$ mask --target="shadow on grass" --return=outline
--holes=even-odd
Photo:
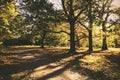
[[[102,69],[103,70],[95,71],[97,70],[92,70],[87,67],[87,68],[80,65],[82,65],[79,60],[81,59],[79,57],[75,59],[73,66],[71,68],[72,71],[77,72],[78,72],[83,75],[88,76],[88,79],[86,80],[120,80],[120,73],[119,75],[120,71],[120,55],[118,54],[119,55],[115,55],[113,54],[117,52],[116,51],[114,52],[115,51],[103,52],[101,50],[99,51],[95,51],[92,53],[101,53],[99,54],[104,53],[106,53],[104,55],[106,60],[110,62],[110,63],[105,62],[105,65],[101,66],[103,67]],[[112,65],[107,65],[107,64],[111,64]],[[105,67],[107,67],[107,71],[106,68],[104,68]]]
[[[71,68],[71,69],[73,72],[77,72],[82,75],[87,76],[87,80],[103,80],[102,78],[103,76],[105,78],[105,76],[103,72],[101,71],[94,71],[87,68],[81,66],[80,64],[81,64],[79,60],[80,59],[82,58],[78,57],[72,62],[74,62]],[[104,80],[108,80],[109,79],[104,79]],[[86,80],[86,79],[85,78],[85,80]]]
[[[67,58],[71,56],[72,55],[61,51],[67,51],[65,50],[64,49],[59,51],[60,50],[46,49],[41,49],[39,50],[35,49],[35,50],[33,49],[29,50],[23,49],[26,50],[18,54],[16,52],[15,55],[20,55],[24,56],[29,54],[31,55],[40,54],[42,53],[44,55],[37,56],[36,58],[38,59],[32,60],[33,59],[29,60],[25,61],[26,62],[22,62],[15,64],[8,64],[0,65],[0,80],[16,80],[11,77],[12,74],[14,74],[26,71],[28,71],[27,73],[21,76],[17,80],[22,80],[27,76],[34,72],[33,70],[41,66],[47,65],[51,63],[59,62],[61,60],[65,58]],[[68,62],[62,63],[56,66],[47,66],[50,68],[55,68],[59,66],[64,65],[63,67],[52,72],[37,79],[38,80],[46,80],[50,78],[54,77],[60,74],[65,71],[65,70],[69,68],[70,69],[73,71],[77,72],[83,75],[88,76],[89,80],[114,80],[112,79],[106,75],[105,75],[103,71],[94,71],[87,68],[81,66],[80,64],[81,64],[79,60],[80,58],[81,60],[84,56],[89,55],[85,53],[87,52],[81,52],[79,53],[73,54],[72,56],[76,55],[76,57]],[[119,58],[114,56],[110,57],[108,56],[105,58],[107,58],[112,61],[116,62],[115,58]],[[117,63],[119,66],[119,61]],[[14,58],[15,60],[18,58]],[[44,54],[45,52],[47,54]],[[99,50],[98,53],[100,52]],[[44,68],[45,69],[48,67]],[[114,79],[117,80],[119,79]],[[7,55],[9,55],[8,53]],[[81,54],[83,55],[80,55]]]
[[[75,60],[68,61],[70,62],[67,64],[62,68],[51,73],[40,78],[37,80],[46,80],[50,78],[54,77],[60,74],[66,70],[67,69],[68,69],[73,66],[76,61],[76,59],[79,58],[79,59],[84,57],[84,56],[88,54],[84,54],[82,55],[81,55],[77,57],[76,58]]]
[[[107,55],[105,56],[106,58],[107,59],[114,63],[120,67],[120,55],[116,55],[112,54],[111,55]]]
[[[54,50],[50,51],[50,54],[49,51],[48,49],[43,49],[43,51],[46,50],[48,50],[47,53],[48,54],[43,54],[42,56],[38,56],[35,58],[38,58],[34,60],[30,60],[23,62],[15,64],[1,64],[0,67],[0,79],[3,80],[13,80],[11,76],[13,74],[19,73],[22,72],[27,71],[29,72],[25,75],[21,76],[21,79],[20,80],[31,73],[32,73],[33,70],[38,67],[46,65],[52,63],[59,61],[62,59],[66,58],[72,55],[66,53],[62,53],[56,54],[60,51],[58,50]],[[23,55],[23,56],[28,54],[31,53],[31,55],[35,55],[33,54],[36,53],[40,54],[41,52],[34,50],[30,50],[17,54],[16,52],[15,55]],[[8,55],[9,57],[9,54],[5,54],[5,56]],[[59,74],[59,71],[57,71],[57,74]],[[17,60],[17,58],[13,58],[16,60]],[[73,55],[77,55],[79,54],[75,54]],[[60,53],[62,51],[61,49]],[[61,69],[60,71],[62,72]]]
[[[62,68],[53,72],[38,79],[36,80],[46,80],[50,78],[54,77],[60,74],[66,70],[66,69],[70,69],[74,72],[77,72],[81,75],[87,76],[87,80],[119,80],[119,78],[115,78],[108,76],[103,72],[105,71],[100,70],[102,71],[97,71],[91,70],[87,68],[81,66],[80,64],[81,64],[79,60],[83,58],[84,56],[89,55],[84,53],[83,55],[79,55],[76,57],[74,57],[76,58],[68,62],[70,63],[67,64]]]

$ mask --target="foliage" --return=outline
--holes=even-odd
[[[108,12],[110,17],[112,13],[116,16],[119,16],[119,8],[112,10],[107,8],[110,8],[111,0],[98,0],[89,0],[91,1],[84,0],[78,1],[80,0],[68,0],[62,1],[63,3],[63,9],[57,10],[53,8],[53,4],[46,0],[23,0],[23,2],[19,1],[19,6],[15,6],[15,2],[11,0],[9,1],[8,2],[7,0],[0,3],[0,9],[1,7],[0,14],[0,37],[1,35],[0,41],[8,42],[12,40],[16,40],[15,46],[21,42],[21,46],[23,44],[21,40],[24,40],[25,40],[26,44],[40,45],[53,46],[68,46],[72,43],[74,42],[76,48],[85,47],[95,47],[100,48],[102,45],[102,41],[104,33],[105,34],[107,38],[106,42],[108,45],[108,47],[119,47],[120,42],[119,39],[119,19],[114,19],[117,20],[116,22],[109,17],[106,18],[109,18],[105,20],[106,15]],[[91,42],[89,42],[90,35],[91,33],[88,32],[92,29],[92,35],[93,42],[92,46],[89,46]],[[71,41],[70,35],[71,36],[72,35],[74,34],[74,41]],[[73,21],[74,22],[74,26],[72,29],[70,25]],[[105,30],[107,31],[103,31],[103,28],[107,29]],[[74,33],[71,33],[72,30]],[[70,40],[71,42],[69,43]]]
[[[27,0],[23,0],[24,6],[22,9],[25,11],[29,12],[25,14],[25,21],[27,22],[26,25],[30,27],[26,28],[27,30],[28,28],[28,33],[26,34],[31,34],[31,39],[34,44],[38,44],[42,46],[40,47],[44,46],[44,44],[52,43],[48,41],[53,41],[52,38],[56,36],[55,35],[51,35],[52,33],[53,28],[54,28],[56,22],[58,22],[54,20],[59,20],[55,18],[57,18],[56,14],[60,13],[58,12],[56,12],[53,7],[53,4],[49,2],[46,0],[41,0],[37,1],[31,0],[32,1]],[[33,36],[33,40],[32,38]]]
[[[18,33],[18,32],[21,28],[17,26],[20,22],[21,21],[19,16],[19,19],[18,16],[18,12],[16,11],[17,9],[15,5],[15,1],[13,0],[4,0],[0,1],[0,10],[1,8],[0,13],[0,34],[1,38],[0,36],[0,41],[4,41],[4,39],[9,39],[10,38],[17,37],[16,33]]]

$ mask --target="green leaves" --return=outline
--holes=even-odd
[[[18,11],[17,13],[16,8],[14,0],[1,0],[0,3],[0,10],[1,8],[0,13],[0,32],[1,38],[0,39],[2,39],[6,38],[12,34],[14,33],[12,33],[13,27],[12,25],[16,22],[12,23],[17,15],[18,15]]]

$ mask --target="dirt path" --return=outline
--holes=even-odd
[[[84,78],[82,78],[82,76],[77,73],[73,73],[73,72],[69,70],[70,65],[69,61],[72,60],[68,58],[71,58],[70,55],[66,54],[68,50],[55,48],[54,49],[46,48],[48,49],[32,48],[27,48],[17,47],[13,47],[11,48],[4,49],[1,58],[3,58],[1,62],[0,68],[1,80],[84,80]],[[61,62],[63,61],[61,60],[66,60],[66,63],[65,61]]]

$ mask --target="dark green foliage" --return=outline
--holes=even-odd
[[[6,46],[17,46],[20,45],[18,46],[23,45],[32,45],[32,42],[27,39],[23,39],[19,38],[17,39],[8,39],[7,41],[7,39],[3,41],[3,45]]]
[[[0,0],[0,6],[4,5],[13,1],[14,0]]]
[[[31,32],[28,34],[31,34],[32,37],[34,37],[34,39],[32,39],[35,45],[36,43],[40,45],[42,46],[40,47],[45,47],[43,46],[49,42],[49,41],[48,42],[45,40],[49,40],[54,41],[52,40],[50,39],[52,39],[52,36],[50,35],[52,32],[52,25],[54,28],[54,25],[55,27],[54,22],[58,22],[60,20],[58,19],[57,18],[58,11],[57,13],[53,8],[53,4],[49,2],[46,0],[23,0],[23,3],[25,3],[25,7],[23,7],[23,10],[27,11],[29,13],[26,13],[26,14],[25,18],[26,17],[25,21],[26,21],[28,26],[31,26],[31,30],[30,28]],[[57,19],[58,21],[55,20]],[[38,40],[35,40],[36,39]]]
[[[89,47],[89,52],[93,51],[93,47],[101,48],[102,44],[102,38],[103,40],[103,48],[107,49],[109,47],[119,47],[120,42],[119,38],[120,34],[119,25],[119,19],[115,22],[110,22],[106,19],[110,16],[109,15],[113,13],[118,15],[119,17],[119,12],[120,12],[119,8],[114,10],[113,11],[108,9],[109,8],[109,4],[111,0],[84,0],[62,0],[62,4],[63,8],[64,9],[56,10],[53,8],[53,4],[51,3],[47,0],[23,0],[17,8],[15,7],[14,2],[13,0],[1,0],[0,5],[1,8],[0,13],[0,37],[1,35],[0,41],[4,41],[5,46],[6,45],[21,45],[25,44],[25,45],[29,44],[40,45],[41,47],[48,46],[69,46],[70,44],[70,51],[68,52],[75,52],[76,48],[85,47]],[[88,36],[84,38],[83,39],[82,35],[78,35],[81,33],[84,33]],[[84,29],[86,29],[86,31],[78,30],[77,27],[79,26]],[[92,28],[96,27],[99,28],[99,27],[103,28],[98,30]],[[16,10],[20,10],[19,13],[16,14]],[[95,32],[99,32],[98,34],[94,33],[95,30],[97,31]],[[13,1],[9,6],[8,4],[12,1]],[[107,24],[111,24],[111,26],[107,26]],[[104,16],[107,18],[103,19],[103,17]],[[105,14],[108,14],[108,16],[105,16]],[[79,21],[81,25],[78,24]],[[11,41],[15,43],[10,43]],[[65,34],[63,33],[67,33],[67,35]],[[69,23],[66,25],[64,24]],[[5,6],[7,5],[8,7]],[[89,40],[86,39],[88,38]]]

